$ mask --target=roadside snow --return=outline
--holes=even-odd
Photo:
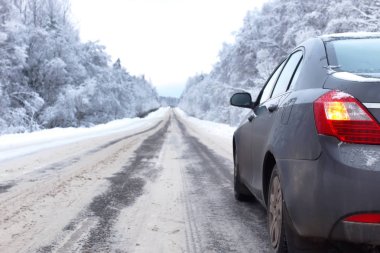
[[[165,115],[169,108],[161,108],[158,110],[151,113],[145,118],[129,118],[118,120],[88,128],[58,128],[39,131],[30,133],[12,134],[0,136],[0,161],[2,161],[29,154],[42,150],[72,143],[91,138],[105,136],[111,134],[137,129],[143,126],[151,125],[152,126]]]
[[[232,139],[232,138],[234,131],[238,128],[234,127],[231,127],[230,125],[203,120],[194,117],[188,116],[185,112],[178,108],[176,108],[176,112],[182,117],[186,118],[186,120],[193,124],[197,126],[197,128],[201,130],[205,133],[207,133],[213,135],[218,136],[221,138],[225,138]]]
[[[218,154],[231,161],[233,156],[232,143],[233,135],[237,127],[231,127],[230,125],[219,123],[203,120],[198,119],[187,115],[185,112],[178,108],[175,109],[177,115],[179,116],[180,120],[184,122],[186,126],[188,131],[194,136],[202,143],[213,150]]]

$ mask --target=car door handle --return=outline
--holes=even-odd
[[[271,113],[277,110],[278,109],[278,105],[274,104],[273,104],[268,107],[268,111]]]

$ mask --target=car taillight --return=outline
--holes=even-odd
[[[358,100],[349,94],[339,91],[330,91],[323,95],[314,102],[314,110],[316,127],[319,134],[334,136],[341,141],[349,143],[366,144],[380,144],[380,125],[376,120]]]
[[[344,221],[350,222],[365,223],[371,223],[373,224],[380,223],[380,214],[374,213],[367,213],[363,214],[358,214],[350,216],[344,219]]]

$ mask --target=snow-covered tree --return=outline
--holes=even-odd
[[[238,90],[244,90],[252,93],[253,97],[257,96],[259,91],[274,68],[296,45],[309,38],[328,33],[366,31],[380,31],[380,0],[360,0],[271,0],[265,4],[260,11],[256,10],[249,11],[246,16],[242,28],[237,32],[234,44],[228,44],[224,46],[219,55],[219,60],[206,78],[195,81],[197,77],[190,79],[180,101],[180,107],[191,115],[210,120],[229,123],[235,125],[239,123],[247,111],[234,108],[229,105],[229,96]]]
[[[79,38],[79,34],[70,21],[70,7],[69,0],[0,0],[0,134],[15,132],[31,131],[46,127],[86,126],[126,117],[131,117],[153,109],[159,106],[157,94],[150,84],[142,78],[131,76],[122,66],[120,60],[112,66],[109,55],[105,52],[105,47],[95,42],[82,43]]]

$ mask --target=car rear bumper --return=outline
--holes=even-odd
[[[288,212],[294,228],[300,235],[306,237],[339,240],[380,245],[380,224],[371,225],[360,223],[349,223],[342,220],[348,216],[359,213],[375,212],[380,213],[380,146],[355,145],[340,143],[334,138],[321,136],[322,154],[317,160],[293,160],[281,159],[277,161],[283,188],[283,193]]]
[[[331,239],[335,240],[344,241],[348,241],[356,243],[370,244],[375,245],[380,245],[380,224],[372,224],[356,223],[341,221],[334,228],[331,234]]]

